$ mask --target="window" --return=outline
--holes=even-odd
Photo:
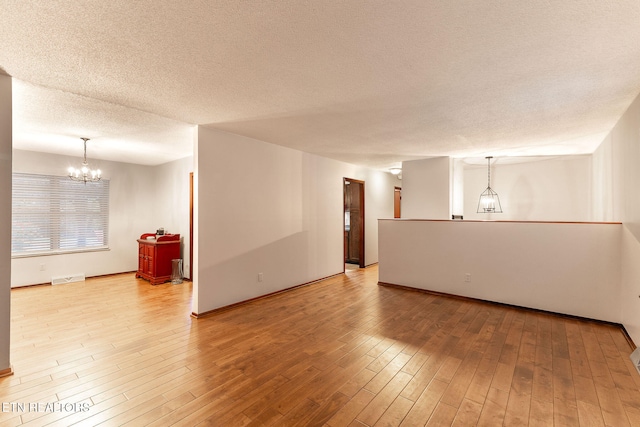
[[[87,183],[75,182],[66,177],[17,173],[13,173],[12,206],[12,256],[18,257],[108,249],[109,180]]]

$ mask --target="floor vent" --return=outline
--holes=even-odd
[[[52,282],[51,280],[52,285],[55,285],[75,282],[84,281],[85,279],[85,274],[83,273],[79,273],[81,274],[77,274],[66,276],[64,276],[52,277]]]
[[[638,371],[640,374],[640,347],[638,347],[631,353],[630,358]]]

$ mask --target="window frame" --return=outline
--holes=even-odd
[[[23,258],[102,251],[109,251],[110,183],[108,179],[86,183],[74,181],[67,176],[12,172],[12,205],[11,258]],[[33,238],[22,240],[24,249],[19,251],[14,248],[21,246],[20,237],[15,231],[21,229],[25,237],[30,231],[26,227],[19,224],[29,224]],[[94,242],[85,246],[79,245],[77,241]]]

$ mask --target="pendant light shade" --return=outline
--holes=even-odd
[[[486,157],[488,164],[488,186],[480,196],[478,205],[477,209],[477,213],[503,213],[501,206],[498,194],[491,188],[490,173],[490,162],[493,157],[489,156]]]

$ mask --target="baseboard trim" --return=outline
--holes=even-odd
[[[219,313],[260,300],[269,298],[307,286],[344,274],[344,272],[340,272],[325,277],[301,284],[297,285],[250,299],[238,302],[201,313],[191,312],[191,318],[200,319],[206,316]]]
[[[480,302],[514,308],[553,315],[573,319],[603,324],[620,328],[632,351],[637,347],[623,325],[619,323],[562,313],[511,304],[482,299],[463,296],[436,291],[395,284],[379,281],[377,285],[387,287],[416,292],[451,298],[463,300]]]
[[[138,271],[136,270],[132,270],[134,271],[129,271],[114,273],[103,274],[101,275],[88,276],[85,278],[101,278],[105,277],[114,276],[122,274],[130,274],[135,273]]]
[[[0,370],[0,378],[13,375],[14,373],[13,368],[11,365],[10,367],[3,370]]]
[[[624,325],[620,324],[620,326],[625,337],[632,350],[635,350],[637,347],[632,338],[631,338]]]
[[[44,283],[34,284],[24,285],[12,287],[11,288],[12,291],[15,290],[27,288],[42,286],[52,286],[52,283],[50,282],[46,282]]]

